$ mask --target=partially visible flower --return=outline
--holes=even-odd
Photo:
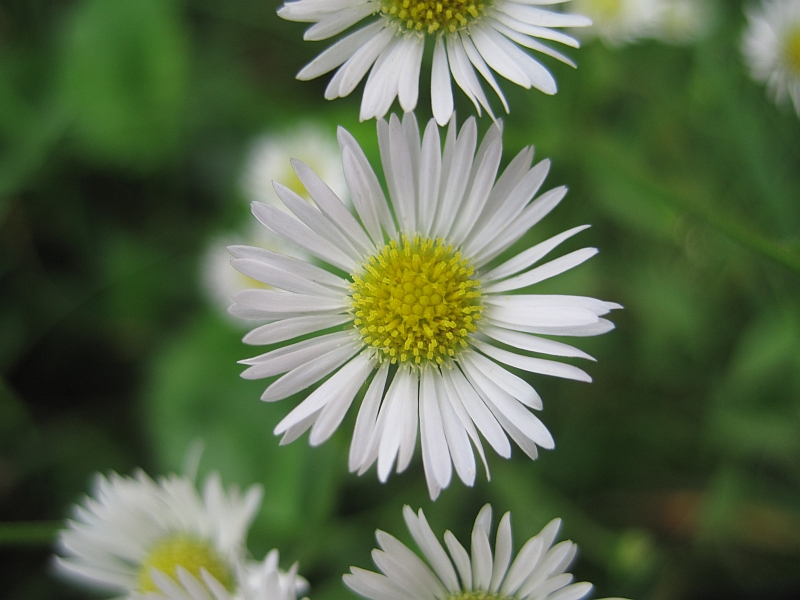
[[[575,0],[575,9],[591,18],[593,25],[585,30],[585,36],[597,37],[607,44],[612,45],[619,45],[633,42],[653,35],[658,29],[664,6],[664,0]]]
[[[542,263],[552,251],[588,226],[574,227],[500,262],[500,256],[557,206],[567,192],[563,185],[537,196],[551,165],[547,159],[532,167],[533,148],[524,148],[498,178],[502,149],[502,129],[495,123],[478,145],[476,120],[470,117],[459,133],[452,120],[442,151],[439,129],[431,119],[422,139],[413,112],[378,123],[378,141],[389,192],[388,201],[376,175],[355,139],[343,129],[339,130],[345,171],[356,214],[351,213],[310,168],[296,160],[293,167],[313,198],[312,205],[276,182],[276,190],[296,219],[266,204],[253,203],[253,214],[272,234],[300,247],[345,275],[257,247],[231,246],[235,269],[277,289],[252,289],[237,293],[230,313],[245,319],[267,321],[244,337],[246,344],[283,346],[241,362],[249,366],[241,375],[249,380],[281,376],[270,382],[261,400],[272,402],[292,396],[321,381],[275,428],[283,445],[311,430],[309,442],[316,446],[334,434],[363,385],[367,388],[357,416],[349,460],[350,471],[365,472],[377,461],[378,478],[384,482],[392,471],[402,472],[410,463],[420,434],[423,465],[432,499],[448,486],[454,470],[466,485],[473,485],[477,469],[472,445],[486,465],[479,432],[503,458],[511,455],[510,436],[531,459],[539,456],[537,447],[554,448],[554,439],[530,409],[541,410],[543,401],[531,385],[505,367],[587,382],[592,378],[575,366],[529,354],[591,359],[585,352],[543,336],[595,336],[612,330],[614,324],[602,317],[620,305],[582,296],[518,293],[585,262],[597,253],[596,248],[583,248]]]
[[[444,533],[444,540],[449,556],[436,538],[421,509],[416,516],[409,506],[404,507],[403,514],[409,530],[426,561],[390,534],[377,530],[376,537],[381,550],[373,549],[373,559],[381,574],[354,567],[343,578],[347,586],[357,593],[372,600],[578,600],[588,594],[593,587],[589,582],[572,583],[574,577],[566,571],[576,554],[577,546],[569,540],[553,545],[562,521],[555,518],[536,536],[527,541],[512,562],[513,552],[510,513],[505,513],[499,523],[493,555],[490,540],[492,507],[488,504],[478,513],[471,536],[471,555],[449,530]]]
[[[324,178],[327,184],[335,194],[349,204],[338,144],[335,136],[320,125],[312,122],[303,122],[282,132],[266,134],[255,140],[247,158],[241,177],[241,188],[248,202],[262,202],[287,212],[273,189],[272,180],[277,181],[308,201],[310,198],[291,166],[291,159],[298,159],[309,165]],[[200,270],[202,287],[207,297],[226,315],[233,294],[242,290],[257,287],[267,287],[257,281],[230,268],[231,256],[227,250],[228,246],[245,244],[258,246],[283,254],[306,260],[310,258],[307,252],[275,236],[269,235],[263,227],[249,221],[242,231],[220,234],[209,241],[201,260]]]
[[[768,92],[777,102],[782,103],[792,99],[796,113],[800,116],[800,0],[766,0],[757,7],[747,10],[748,25],[744,35],[742,50],[753,79],[760,83],[766,83]]]
[[[340,198],[346,198],[346,186],[336,136],[322,126],[312,122],[303,122],[282,132],[265,134],[254,141],[246,161],[241,178],[241,187],[249,202],[262,202],[286,210],[273,189],[272,182],[277,181],[302,197],[309,199],[304,187],[291,167],[290,159],[299,159],[314,169]]]
[[[586,26],[591,23],[586,17],[545,10],[537,6],[561,3],[569,0],[403,0],[347,0],[324,2],[317,0],[293,0],[285,3],[277,13],[286,20],[313,23],[303,38],[314,41],[328,39],[371,16],[364,26],[336,42],[300,71],[297,79],[310,80],[338,68],[325,91],[325,99],[348,96],[369,72],[361,105],[361,120],[384,117],[397,97],[402,109],[407,112],[415,109],[418,100],[420,69],[425,46],[429,43],[433,45],[431,96],[433,115],[440,125],[447,124],[453,112],[451,76],[472,102],[480,115],[481,107],[491,114],[491,109],[476,73],[482,76],[499,97],[507,112],[508,106],[491,70],[527,89],[534,87],[549,95],[556,92],[556,81],[545,67],[519,46],[532,49],[574,66],[570,59],[540,41],[546,39],[578,48],[578,41],[553,28]]]
[[[654,35],[659,40],[673,44],[690,44],[704,37],[714,25],[716,18],[714,8],[708,0],[662,0],[663,4],[657,29]]]
[[[152,572],[158,591],[146,595],[147,600],[230,600],[296,600],[298,593],[303,594],[307,588],[307,582],[297,574],[297,562],[286,573],[278,569],[278,550],[271,550],[262,562],[247,561],[246,565],[239,565],[237,569],[238,588],[233,593],[206,569],[201,569],[199,574],[193,574],[184,568],[178,568],[175,580],[158,571]]]
[[[151,573],[156,570],[171,578],[176,577],[179,566],[197,576],[204,569],[229,591],[235,588],[236,566],[243,557],[247,531],[261,503],[262,489],[253,485],[242,496],[236,486],[224,491],[218,474],[213,474],[206,480],[201,497],[192,481],[174,475],[154,481],[140,470],[135,477],[125,477],[114,473],[96,476],[93,495],[74,507],[73,517],[59,536],[56,568],[62,574],[90,586],[124,597],[131,597],[158,590]]]

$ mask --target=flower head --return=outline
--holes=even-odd
[[[154,577],[158,590],[147,595],[148,600],[231,600],[296,600],[297,594],[304,592],[307,587],[307,582],[297,574],[297,563],[293,565],[287,573],[278,569],[278,550],[271,550],[262,562],[247,561],[237,565],[238,588],[234,594],[206,569],[201,569],[199,574],[194,574],[182,567],[178,567],[176,579],[172,579],[160,572],[155,572]]]
[[[481,106],[491,114],[491,108],[477,76],[476,70],[496,93],[507,112],[508,106],[491,70],[527,89],[534,87],[548,94],[556,93],[556,84],[549,70],[519,47],[530,48],[573,66],[572,60],[538,40],[554,41],[578,48],[577,40],[553,28],[587,26],[591,21],[581,16],[550,11],[537,7],[569,0],[386,0],[346,0],[322,3],[317,0],[293,0],[285,3],[277,14],[288,20],[313,23],[304,36],[306,40],[322,40],[335,36],[368,17],[369,23],[335,43],[300,71],[298,78],[302,80],[312,79],[338,68],[324,93],[327,99],[348,96],[369,71],[361,106],[361,119],[380,118],[387,113],[396,97],[404,111],[412,111],[417,105],[421,62],[426,44],[430,41],[433,45],[431,100],[434,117],[440,125],[447,124],[454,110],[450,75],[475,106],[480,115]]]
[[[607,44],[615,46],[636,41],[651,36],[657,32],[665,7],[665,0],[575,0],[575,9],[592,18],[592,26],[586,29],[586,35],[598,37]]]
[[[566,572],[577,551],[577,546],[569,540],[553,545],[561,523],[560,519],[553,520],[536,536],[527,541],[513,561],[510,513],[505,513],[499,523],[493,556],[490,541],[492,508],[486,504],[477,516],[471,538],[471,555],[449,530],[444,533],[444,540],[449,556],[436,538],[421,509],[416,515],[410,507],[405,506],[403,513],[408,529],[428,563],[390,534],[377,530],[376,536],[380,549],[373,550],[372,557],[381,574],[354,567],[342,578],[353,591],[372,600],[522,600],[529,598],[539,600],[578,600],[588,594],[592,587],[588,582],[572,583],[573,576]]]
[[[754,80],[766,84],[768,92],[778,102],[792,101],[799,117],[800,115],[800,0],[766,0],[758,7],[747,11],[748,25],[744,35],[742,49]]]
[[[541,399],[532,386],[500,363],[525,371],[584,381],[592,379],[576,366],[531,356],[529,352],[562,357],[592,358],[571,346],[540,336],[592,336],[614,328],[603,316],[619,305],[579,296],[512,294],[581,264],[597,252],[586,247],[535,267],[550,251],[588,226],[577,227],[553,237],[495,266],[496,259],[557,205],[567,192],[564,186],[548,191],[534,200],[550,168],[548,159],[532,167],[533,148],[524,148],[495,181],[502,152],[501,129],[493,124],[478,148],[476,120],[469,119],[459,133],[451,121],[442,153],[437,123],[429,121],[421,143],[414,114],[407,114],[402,123],[397,117],[378,122],[378,137],[392,208],[361,148],[345,130],[339,129],[344,168],[356,215],[352,214],[311,169],[297,160],[292,163],[315,204],[311,205],[279,183],[275,189],[297,220],[269,205],[254,203],[253,214],[273,233],[344,273],[344,277],[309,263],[254,247],[230,247],[235,269],[279,289],[242,291],[233,297],[232,315],[266,322],[243,338],[249,344],[288,344],[242,362],[249,365],[242,377],[256,379],[282,375],[265,390],[261,400],[276,401],[297,394],[330,375],[277,425],[275,432],[288,444],[310,429],[310,444],[322,444],[337,428],[362,386],[367,386],[358,414],[349,457],[349,469],[362,473],[377,461],[378,478],[384,482],[394,467],[399,473],[409,465],[420,430],[423,462],[431,497],[449,484],[453,468],[468,486],[475,480],[475,463],[470,441],[486,464],[478,431],[501,456],[510,457],[509,436],[533,459],[538,447],[553,448],[552,436],[529,408],[541,410]]]
[[[258,486],[252,486],[242,497],[236,487],[225,493],[218,475],[211,475],[205,482],[202,498],[190,480],[173,475],[155,482],[141,471],[133,478],[112,473],[109,477],[96,475],[93,497],[86,497],[82,505],[75,507],[73,517],[59,536],[59,555],[55,564],[61,573],[91,586],[128,596],[157,591],[152,573],[160,573],[167,578],[175,578],[180,568],[197,576],[205,570],[226,588],[234,589],[237,561],[242,557],[247,530],[260,505],[262,492]]]

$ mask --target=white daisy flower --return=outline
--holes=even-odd
[[[310,444],[319,445],[335,431],[363,384],[368,386],[357,417],[348,466],[361,474],[377,460],[378,479],[385,481],[394,467],[399,473],[409,465],[420,429],[423,462],[431,498],[448,485],[454,468],[464,483],[473,485],[476,470],[470,440],[486,464],[478,431],[501,456],[510,457],[509,435],[531,459],[537,457],[537,446],[553,448],[552,435],[529,409],[541,410],[541,399],[532,386],[500,364],[531,372],[590,382],[590,376],[575,366],[526,355],[531,352],[563,357],[592,358],[578,349],[540,336],[593,336],[614,328],[603,316],[620,305],[584,297],[515,293],[582,263],[598,251],[588,247],[534,267],[561,243],[589,226],[581,226],[559,234],[493,267],[495,260],[558,204],[567,192],[565,186],[548,191],[532,201],[549,171],[548,159],[532,167],[533,148],[523,149],[495,182],[502,153],[501,129],[495,123],[478,148],[476,119],[470,117],[458,135],[451,121],[442,153],[438,126],[430,120],[421,143],[414,113],[407,113],[402,123],[396,116],[378,122],[378,136],[391,204],[387,200],[376,176],[355,139],[343,129],[339,131],[345,174],[357,216],[353,215],[312,170],[298,160],[292,163],[314,202],[313,206],[280,184],[274,187],[297,220],[266,204],[253,203],[253,214],[269,230],[347,275],[343,277],[310,264],[258,248],[242,246],[229,247],[236,270],[279,289],[243,291],[235,295],[231,313],[241,318],[268,321],[244,337],[246,344],[289,344],[242,362],[250,366],[241,375],[250,380],[282,375],[261,396],[269,403],[297,394],[331,374],[274,428],[284,445],[311,429]]]
[[[404,111],[413,111],[417,104],[421,62],[428,38],[433,44],[431,95],[433,115],[440,125],[446,124],[454,110],[450,75],[474,104],[479,115],[482,107],[491,115],[491,108],[476,74],[476,69],[499,97],[507,113],[508,106],[491,70],[527,89],[534,87],[547,94],[556,93],[556,83],[549,70],[519,47],[533,49],[575,67],[570,59],[538,40],[554,41],[573,47],[580,45],[575,39],[553,28],[587,26],[591,22],[583,16],[545,10],[538,5],[560,4],[567,0],[408,0],[293,0],[285,3],[277,14],[288,20],[313,23],[303,38],[314,41],[330,38],[371,16],[365,25],[332,45],[299,72],[298,79],[310,80],[338,68],[325,91],[325,98],[329,100],[349,95],[369,71],[361,106],[360,120],[384,117],[396,97]]]
[[[198,574],[193,574],[183,567],[178,567],[175,580],[166,576],[163,572],[154,570],[152,574],[158,591],[147,594],[146,600],[296,600],[298,593],[303,593],[307,588],[307,582],[297,574],[297,563],[293,565],[287,573],[278,568],[278,550],[272,550],[261,563],[249,561],[244,565],[239,565],[237,569],[237,578],[239,585],[234,594],[206,569],[202,568]]]
[[[153,569],[165,573],[164,577],[174,577],[179,566],[198,576],[203,568],[226,588],[233,590],[237,563],[242,557],[247,530],[261,503],[262,489],[253,485],[242,496],[235,486],[226,493],[217,474],[213,474],[206,480],[201,498],[192,481],[174,475],[155,482],[140,470],[134,479],[113,473],[107,478],[97,474],[93,495],[74,508],[74,515],[60,535],[58,542],[59,555],[55,560],[59,572],[82,583],[128,598],[158,590],[152,576]]]
[[[410,507],[405,506],[403,514],[410,533],[428,563],[394,537],[380,530],[375,533],[380,549],[373,550],[372,557],[381,574],[351,566],[351,573],[343,576],[345,584],[358,594],[373,600],[534,600],[578,600],[588,594],[593,587],[589,582],[572,583],[573,575],[565,572],[576,555],[577,546],[569,540],[553,545],[562,521],[555,518],[537,535],[527,541],[512,562],[512,539],[510,513],[505,513],[498,526],[493,557],[490,540],[492,508],[487,504],[478,514],[471,536],[471,556],[450,531],[445,531],[444,540],[449,556],[435,536],[421,509],[416,516]]]
[[[592,21],[592,26],[585,30],[585,36],[590,37],[597,37],[607,44],[614,46],[629,43],[652,36],[658,29],[665,5],[664,0],[574,0],[576,10],[588,16]]]
[[[747,11],[748,25],[744,35],[742,50],[751,72],[752,78],[761,83],[766,83],[769,94],[778,102],[792,101],[799,117],[800,115],[800,0],[766,0],[757,7]]]

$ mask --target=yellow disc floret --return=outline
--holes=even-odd
[[[352,293],[352,309],[355,324],[365,344],[375,349],[379,359],[415,365],[431,362],[441,365],[467,345],[466,337],[475,331],[482,309],[477,281],[472,278],[474,269],[461,255],[443,241],[415,236],[412,240],[402,236],[399,242],[393,240],[366,262],[361,272],[353,276]]]
[[[455,594],[451,594],[446,600],[511,600],[504,596],[486,591],[480,590],[470,590]]]
[[[406,30],[422,32],[433,34],[437,32],[453,32],[466,27],[471,21],[481,17],[491,0],[381,0],[381,13],[397,21]]]
[[[229,566],[218,554],[209,542],[198,538],[184,535],[177,535],[160,541],[152,547],[142,564],[139,574],[139,586],[142,593],[159,591],[151,578],[151,569],[155,568],[175,579],[178,565],[182,567],[197,577],[201,577],[200,570],[204,568],[231,592],[233,581],[232,574]]]
[[[786,37],[785,44],[785,57],[787,65],[794,75],[800,77],[800,24],[794,25],[794,27]]]

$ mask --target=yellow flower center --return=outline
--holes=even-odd
[[[382,0],[380,12],[400,22],[401,26],[410,31],[422,31],[432,34],[436,32],[454,32],[467,26],[471,21],[479,18],[485,11],[486,7],[492,0]]]
[[[353,275],[352,294],[352,309],[355,325],[366,344],[376,349],[380,359],[416,365],[426,362],[434,362],[441,365],[447,358],[454,357],[458,349],[466,346],[466,336],[475,331],[482,309],[477,280],[471,279],[474,269],[461,255],[440,239],[435,240],[416,236],[411,240],[403,236],[399,242],[392,241],[366,262],[361,273]]]
[[[800,76],[800,24],[794,26],[794,27],[786,38],[785,47],[785,56],[786,62],[789,68],[795,75]]]
[[[486,591],[480,590],[470,590],[455,594],[451,594],[446,600],[511,600],[504,596]]]
[[[184,535],[178,535],[164,539],[157,543],[150,551],[142,565],[139,574],[140,591],[143,593],[159,591],[151,577],[151,568],[156,568],[174,579],[177,575],[177,567],[180,566],[199,578],[201,567],[205,569],[230,591],[232,591],[233,579],[230,568],[207,541]]]

